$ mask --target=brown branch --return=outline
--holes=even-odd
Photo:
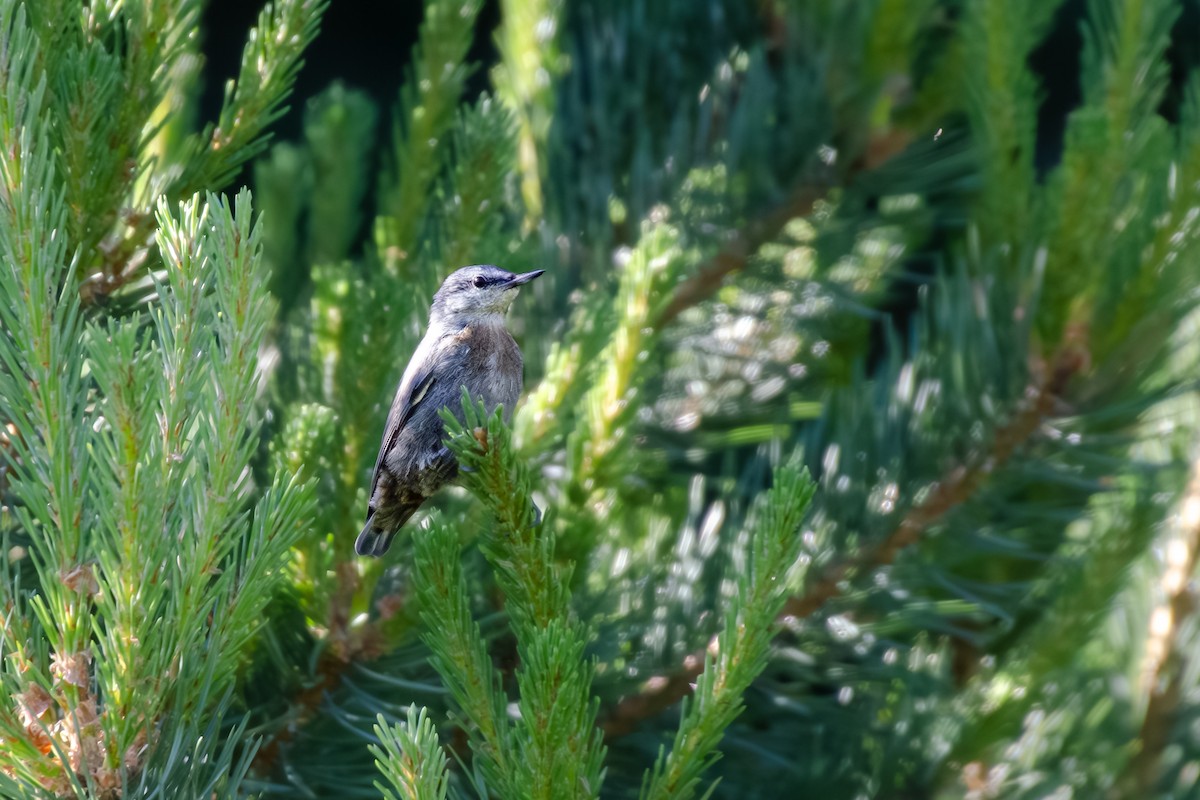
[[[936,484],[926,501],[910,510],[893,532],[864,557],[833,566],[801,596],[789,599],[781,616],[804,618],[818,610],[829,600],[841,594],[840,584],[853,573],[880,568],[892,564],[901,550],[917,542],[921,534],[952,510],[970,498],[988,476],[1009,460],[1018,447],[1030,439],[1044,421],[1052,415],[1069,379],[1087,362],[1080,351],[1066,350],[1059,359],[1053,373],[1043,387],[1034,391],[1024,410],[997,432],[991,452],[969,465],[960,465],[950,471],[944,479]]]
[[[825,178],[798,185],[786,201],[736,234],[732,240],[715,255],[699,267],[696,273],[679,285],[673,297],[655,322],[655,328],[660,329],[670,324],[684,311],[711,297],[720,287],[727,276],[744,268],[752,256],[764,245],[776,239],[789,221],[811,215],[818,202],[825,198],[834,183]],[[868,141],[861,156],[854,160],[840,177],[840,185],[849,185],[857,175],[880,167],[905,149],[911,141],[911,136],[903,130],[889,129],[880,132]]]
[[[1169,743],[1171,731],[1182,696],[1181,678],[1186,658],[1178,649],[1177,635],[1184,620],[1196,610],[1196,602],[1189,585],[1200,555],[1200,459],[1193,463],[1190,479],[1178,512],[1176,530],[1166,548],[1166,563],[1161,582],[1165,598],[1151,614],[1140,683],[1142,692],[1148,695],[1148,702],[1138,738],[1139,748],[1126,767],[1124,779],[1117,784],[1127,790],[1126,796],[1151,796],[1161,773],[1161,756]]]
[[[80,281],[79,292],[82,304],[86,307],[101,303],[123,286],[145,274],[144,268],[151,253],[153,236],[157,229],[154,213],[124,209],[121,213],[121,220],[126,229],[122,234],[114,233],[98,245],[100,260],[97,272],[86,276]]]
[[[315,669],[316,682],[296,695],[290,704],[291,718],[267,743],[256,752],[252,764],[254,774],[269,776],[274,772],[283,749],[289,744],[296,733],[309,721],[314,718],[326,694],[335,690],[341,683],[352,662],[337,657],[330,651],[326,651],[319,659]]]
[[[655,327],[660,330],[673,322],[681,313],[711,297],[721,286],[727,276],[744,268],[752,256],[765,244],[777,238],[789,221],[811,215],[818,202],[824,199],[833,184],[824,180],[798,185],[788,200],[735,235],[733,239],[677,288],[673,297],[655,321]],[[601,725],[607,739],[630,733],[641,720],[656,715],[691,693],[693,684],[703,667],[704,659],[702,653],[685,656],[681,670],[672,675],[658,676],[648,681],[642,693],[623,699]],[[847,184],[858,174],[880,167],[906,148],[911,140],[910,134],[899,130],[886,130],[871,138],[861,156],[851,163],[842,177],[842,185]],[[820,582],[823,591],[836,592],[838,577],[828,584]]]
[[[381,656],[384,649],[383,634],[378,625],[369,623],[359,630],[350,630],[349,609],[359,582],[357,572],[352,562],[342,562],[336,566],[337,586],[330,600],[328,632],[325,637],[326,648],[318,660],[314,670],[314,682],[299,691],[290,703],[288,720],[254,756],[251,769],[258,775],[273,775],[283,750],[303,727],[316,716],[325,696],[340,687],[347,673],[356,662],[374,660]],[[385,605],[383,617],[390,611]]]
[[[673,322],[682,312],[705,300],[715,293],[729,274],[743,269],[757,250],[777,236],[789,221],[810,215],[818,201],[825,197],[828,187],[823,184],[800,185],[788,200],[761,219],[736,234],[732,241],[706,262],[690,277],[678,286],[673,297],[656,320],[655,327],[660,330]]]
[[[937,485],[925,501],[910,509],[893,532],[864,555],[833,565],[801,595],[788,600],[779,618],[806,618],[844,592],[844,584],[852,575],[892,564],[902,550],[919,541],[920,536],[958,506],[967,501],[994,471],[1008,461],[1018,448],[1030,440],[1042,424],[1052,416],[1071,378],[1087,366],[1086,351],[1069,343],[1060,354],[1051,373],[1040,386],[1032,391],[1030,398],[1015,418],[997,432],[990,452],[977,456],[971,464],[958,465]],[[690,694],[704,664],[703,653],[693,653],[686,657],[680,669],[672,675],[658,676],[647,682],[640,693],[622,699],[600,725],[607,740],[633,732],[642,720],[655,716]],[[1069,334],[1069,341],[1078,338]]]

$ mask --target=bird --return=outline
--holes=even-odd
[[[507,329],[504,317],[521,287],[544,274],[544,269],[515,274],[493,265],[473,265],[460,268],[447,277],[433,298],[427,331],[412,356],[402,376],[389,413],[372,478],[366,522],[354,545],[358,555],[380,557],[388,550],[396,533],[428,498],[458,476],[457,459],[443,441],[445,431],[439,410],[445,406],[462,422],[461,395],[464,386],[473,398],[483,401],[489,412],[502,405],[505,422],[509,422],[523,385],[523,361],[519,347]]]

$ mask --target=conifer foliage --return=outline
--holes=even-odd
[[[286,566],[313,508],[313,488],[284,473],[252,477],[264,429],[260,356],[275,306],[262,279],[262,241],[245,191],[234,202],[208,193],[263,148],[265,127],[278,115],[321,11],[321,2],[286,1],[264,10],[217,124],[192,131],[186,110],[195,89],[200,3],[0,3],[0,287],[0,415],[4,425],[3,547],[0,791],[4,796],[193,797],[234,792],[249,764],[235,691],[239,670],[251,651],[268,602],[286,587]]]
[[[1191,39],[1200,10],[1192,0],[763,0],[500,0],[425,0],[417,45],[396,65],[397,102],[384,109],[341,83],[304,100],[301,138],[267,146],[326,6],[324,0],[277,0],[262,9],[215,121],[198,122],[201,0],[0,2],[0,797],[778,798],[1200,797],[1200,686],[1193,578],[1200,546],[1196,318],[1200,284],[1200,86]],[[441,278],[470,262],[548,271],[515,302],[510,323],[525,355],[526,392],[509,425],[468,396],[443,415],[461,479],[426,505],[382,561],[353,555],[387,407]],[[1043,103],[1046,43],[1078,35],[1078,101],[1063,110],[1061,139]],[[494,64],[468,59],[491,36]],[[229,184],[249,164],[254,194]]]

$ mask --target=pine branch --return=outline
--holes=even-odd
[[[969,784],[992,772],[992,761],[1024,760],[1019,743],[1038,740],[1038,715],[1030,713],[1049,700],[1062,710],[1066,729],[1083,735],[1089,725],[1073,718],[1076,712],[1095,713],[1096,701],[1083,698],[1084,708],[1071,708],[1081,688],[1070,684],[1089,675],[1079,656],[1090,646],[1095,646],[1104,619],[1113,610],[1114,600],[1127,582],[1129,566],[1152,543],[1161,507],[1151,499],[1152,486],[1134,479],[1125,482],[1128,510],[1121,510],[1109,499],[1090,508],[1091,536],[1077,545],[1068,544],[1048,577],[1056,593],[1034,625],[1015,645],[1004,649],[998,668],[981,670],[962,692],[947,699],[954,709],[971,709],[954,731],[951,748],[940,757],[941,767],[936,783],[944,790],[965,781]],[[1114,780],[1127,764],[1127,725],[1121,720],[1121,747],[1111,752],[1121,759],[1110,772]],[[1007,766],[1001,762],[995,771],[1004,774]],[[1062,699],[1064,689],[1071,697]]]
[[[1032,201],[1036,183],[1034,166],[1038,84],[1028,64],[1029,55],[1040,40],[1061,0],[1042,2],[1038,0],[982,0],[968,4],[962,34],[964,57],[966,110],[971,117],[972,129],[980,141],[983,176],[978,218],[985,240],[1014,243],[1028,239],[1038,208]]]
[[[1061,268],[1047,272],[1038,322],[1048,339],[1054,340],[1066,326],[1084,314],[1098,313],[1107,322],[1107,309],[1130,303],[1128,286],[1137,282],[1139,268],[1157,274],[1158,265],[1144,265],[1141,258],[1128,259],[1120,246],[1123,236],[1141,237],[1140,225],[1114,226],[1112,220],[1147,211],[1160,201],[1162,181],[1167,179],[1168,146],[1165,127],[1156,111],[1166,85],[1167,67],[1165,56],[1171,27],[1180,7],[1171,0],[1151,0],[1143,4],[1106,7],[1107,3],[1096,3],[1091,36],[1085,37],[1083,80],[1086,104],[1069,118],[1062,164],[1056,172],[1049,205],[1048,248]],[[1095,357],[1104,359],[1108,347],[1122,345],[1128,333],[1121,330],[1114,339],[1097,336]],[[1141,179],[1129,180],[1136,168]]]
[[[492,78],[500,98],[516,116],[520,128],[517,158],[521,176],[521,190],[528,226],[535,226],[543,215],[541,152],[544,148],[553,110],[553,79],[561,75],[568,63],[558,46],[559,28],[563,22],[564,4],[561,0],[501,0],[502,25],[495,35],[502,63],[494,69]]]
[[[745,268],[748,262],[764,245],[776,240],[790,221],[811,216],[816,206],[825,199],[832,187],[850,184],[859,176],[882,167],[909,146],[910,138],[904,131],[889,130],[879,133],[867,143],[861,156],[849,166],[836,182],[829,176],[814,181],[797,183],[787,200],[737,231],[722,249],[694,271],[693,275],[679,285],[672,299],[655,319],[654,327],[660,330],[670,325],[680,314],[706,300],[719,290],[727,277]]]
[[[229,712],[236,669],[262,620],[261,611],[285,574],[283,564],[311,509],[311,496],[298,484],[278,479],[251,502],[247,477],[262,420],[253,403],[261,376],[256,357],[273,310],[257,276],[260,254],[246,195],[236,208],[213,197],[184,205],[177,220],[163,205],[158,222],[160,253],[167,268],[157,290],[160,307],[152,319],[117,321],[106,327],[77,327],[79,305],[66,260],[13,262],[33,287],[46,269],[63,292],[57,303],[45,302],[53,294],[37,293],[30,306],[11,308],[12,336],[0,342],[0,382],[7,382],[3,411],[19,433],[17,478],[12,487],[23,529],[32,534],[36,586],[7,588],[7,606],[34,616],[40,631],[5,625],[4,644],[24,667],[4,674],[4,686],[18,703],[16,735],[37,750],[0,754],[0,770],[59,791],[102,793],[144,779],[178,783],[183,764],[161,754],[159,737],[179,735],[196,742],[203,767],[195,779],[232,767],[234,752],[216,739],[204,741],[194,722],[170,721],[175,713],[219,722]],[[37,357],[36,337],[49,337],[88,364],[89,388],[78,386],[83,370],[65,364],[52,343],[40,368],[7,348],[30,336]],[[68,519],[54,483],[63,480],[85,493]],[[47,420],[36,420],[41,392],[71,394]],[[57,458],[72,465],[57,478],[37,474]],[[9,401],[33,390],[27,413],[8,406]],[[55,439],[61,426],[76,433],[71,443]],[[0,238],[21,229],[20,224],[0,224]],[[212,352],[214,359],[196,364],[199,351]],[[29,635],[51,646],[28,648]]]
[[[379,714],[374,730],[382,745],[371,745],[370,749],[376,760],[376,765],[387,780],[391,788],[376,781],[375,785],[387,800],[445,800],[448,788],[447,758],[439,743],[436,730],[425,709],[410,705],[406,724],[389,726],[383,716]]]
[[[45,49],[42,67],[49,79],[51,99],[48,110],[57,143],[62,179],[70,206],[70,237],[81,253],[76,276],[81,278],[108,264],[108,255],[119,237],[128,206],[146,207],[153,199],[135,199],[138,184],[155,165],[148,149],[163,119],[158,109],[163,106],[186,62],[198,36],[201,3],[197,0],[161,0],[153,3],[131,4],[112,14],[94,6],[68,8],[56,3],[30,3],[31,16]]]
[[[467,583],[462,571],[459,538],[448,526],[434,523],[414,540],[414,576],[418,600],[426,629],[423,637],[433,654],[432,662],[471,727],[464,726],[478,765],[490,788],[505,799],[522,797],[517,780],[519,758],[505,712],[506,699],[486,649],[486,641],[471,614]]]
[[[307,249],[308,264],[330,264],[347,258],[359,234],[362,203],[368,188],[370,153],[376,137],[376,110],[366,93],[348,90],[340,84],[335,84],[308,104],[305,115],[304,130],[312,172]]]
[[[1186,621],[1194,614],[1196,600],[1190,585],[1200,554],[1200,462],[1193,461],[1189,483],[1179,502],[1179,507],[1165,551],[1166,569],[1160,581],[1163,599],[1151,614],[1138,685],[1139,695],[1148,698],[1138,738],[1139,746],[1116,785],[1132,794],[1149,794],[1157,790],[1163,755],[1170,742],[1170,733],[1183,701],[1183,679],[1189,659],[1180,649],[1179,637]],[[1167,217],[1155,238],[1149,263],[1171,265],[1198,240],[1194,208],[1196,188],[1172,193]],[[1194,188],[1200,169],[1200,78],[1192,77],[1183,106],[1184,131],[1177,165],[1179,185]],[[1152,296],[1156,281],[1147,270],[1134,293],[1139,297]],[[1122,316],[1133,314],[1122,309]],[[1125,328],[1119,321],[1114,327]]]
[[[496,200],[504,196],[506,184],[515,162],[516,127],[509,111],[487,96],[460,113],[454,136],[451,180],[447,182],[447,201],[439,229],[441,261],[451,266],[496,261],[494,253],[511,250],[501,237],[506,217],[503,207]]]
[[[393,157],[396,174],[381,200],[382,214],[377,222],[375,235],[376,245],[388,274],[397,278],[402,264],[411,262],[417,254],[428,205],[428,197],[442,163],[439,154],[446,150],[459,100],[472,69],[465,61],[473,38],[475,21],[482,6],[481,0],[427,0],[418,44],[414,52],[412,68],[401,94],[400,114],[397,119]]]
[[[285,751],[307,724],[317,717],[328,697],[343,686],[352,667],[356,664],[377,657],[380,653],[379,638],[372,627],[360,631],[357,640],[359,649],[348,652],[345,648],[324,651],[312,669],[312,680],[298,693],[288,698],[288,725],[279,729],[260,747],[254,752],[250,770],[256,775],[267,776],[275,774]]]
[[[566,559],[583,562],[585,553],[596,544],[597,528],[592,509],[612,506],[601,499],[613,495],[612,487],[620,484],[612,470],[628,450],[631,437],[626,434],[641,385],[648,379],[649,360],[642,356],[659,341],[651,322],[687,261],[687,242],[682,232],[660,208],[644,223],[641,238],[624,265],[612,304],[612,323],[607,343],[597,359],[599,366],[579,403],[581,413],[566,443],[570,481],[561,492],[560,546]]]
[[[1113,494],[1123,494],[1126,502],[1118,505],[1111,497],[1089,508],[1089,535],[1080,541],[1066,543],[1044,581],[1054,594],[1049,603],[1038,597],[1046,609],[1015,645],[1005,648],[998,667],[982,670],[952,702],[956,708],[975,710],[964,716],[949,751],[941,759],[939,781],[943,788],[991,771],[989,761],[1008,761],[1014,755],[1013,741],[1038,738],[1033,710],[1050,700],[1057,705],[1066,702],[1059,696],[1065,688],[1073,695],[1080,690],[1069,683],[1089,673],[1081,654],[1096,643],[1103,622],[1115,607],[1115,600],[1128,582],[1130,564],[1143,555],[1154,540],[1162,506],[1151,498],[1158,484],[1153,479],[1129,474]],[[1110,777],[1133,776],[1125,741],[1127,734],[1122,733],[1121,757]],[[1063,720],[1081,733],[1087,729],[1067,713]],[[1123,719],[1120,730],[1129,730]],[[1003,762],[996,771],[1006,772]]]
[[[807,618],[847,590],[849,578],[892,564],[902,550],[919,542],[921,535],[955,508],[969,500],[992,474],[1007,462],[1055,412],[1069,382],[1085,364],[1082,354],[1073,348],[1060,353],[1045,384],[1031,392],[1024,408],[1006,425],[996,432],[990,451],[950,471],[923,502],[910,510],[891,534],[851,559],[831,566],[817,579],[807,584],[804,593],[785,600],[780,617]],[[633,733],[643,720],[656,716],[693,692],[693,687],[705,664],[703,653],[693,653],[686,657],[677,672],[648,681],[642,692],[623,699],[603,720],[601,725],[607,739]],[[709,644],[709,651],[718,644],[715,637]]]
[[[24,6],[0,6],[0,74],[6,77],[0,87],[0,162],[0,282],[6,302],[0,304],[0,325],[7,334],[0,338],[0,414],[14,429],[7,442],[14,455],[13,492],[29,491],[32,502],[22,514],[37,515],[39,524],[56,535],[36,538],[31,544],[51,575],[59,564],[65,571],[80,564],[86,463],[74,456],[81,451],[83,431],[74,422],[83,416],[82,357],[77,345],[84,329],[74,290],[72,261],[64,232],[68,227],[67,207],[58,184],[51,133],[46,76],[39,69],[41,54],[38,38],[28,23]],[[58,644],[75,652],[90,633],[71,620],[66,638]],[[61,606],[79,609],[64,598]]]
[[[750,546],[751,557],[748,572],[739,577],[738,593],[725,614],[725,627],[711,644],[691,702],[685,702],[676,738],[670,751],[661,753],[652,772],[647,775],[640,795],[644,800],[674,798],[685,800],[695,795],[702,773],[720,756],[716,749],[726,729],[743,710],[743,694],[767,665],[773,624],[786,598],[788,572],[799,562],[803,539],[798,532],[816,488],[814,483],[799,469],[784,466],[775,472],[775,485],[764,497],[762,518],[757,522]]]
[[[1075,348],[1061,351],[1047,382],[1028,393],[1024,409],[996,432],[990,452],[978,456],[970,463],[955,467],[940,480],[924,501],[910,510],[892,533],[865,553],[846,563],[833,566],[801,596],[788,599],[783,615],[801,618],[808,617],[845,590],[845,582],[852,574],[864,574],[893,563],[902,550],[917,543],[923,533],[973,496],[996,470],[1004,466],[1018,449],[1026,444],[1046,421],[1055,416],[1069,381],[1085,367],[1086,357]]]
[[[312,159],[304,146],[281,142],[254,163],[252,187],[258,200],[264,207],[264,260],[270,270],[272,294],[277,301],[281,320],[294,312],[306,286],[310,283],[309,264],[305,262],[306,241],[302,231],[314,183]],[[288,374],[276,372],[280,379],[286,379]]]
[[[170,188],[163,186],[158,190],[166,194],[189,194],[201,187],[218,187],[224,185],[246,161],[264,151],[268,142],[262,133],[286,111],[285,103],[303,64],[302,55],[317,35],[321,19],[329,0],[277,0],[263,8],[246,44],[237,78],[226,83],[222,107],[216,125],[210,125],[194,140],[192,156]]]
[[[274,5],[268,4],[259,15],[257,26],[250,31],[238,78],[227,83],[219,121],[169,148],[170,153],[154,152],[158,120],[152,113],[169,92],[184,92],[194,76],[191,68],[173,70],[197,35],[199,4],[186,3],[187,12],[174,19],[169,29],[155,22],[171,10],[166,3],[150,4],[146,26],[117,34],[137,38],[143,32],[147,42],[158,42],[160,37],[175,61],[162,66],[153,55],[133,60],[120,80],[127,101],[145,84],[157,86],[155,100],[136,103],[129,107],[145,118],[145,135],[138,134],[135,163],[144,174],[139,176],[136,197],[103,192],[108,208],[91,215],[104,214],[109,227],[117,226],[100,244],[98,268],[81,280],[79,290],[85,306],[95,306],[130,285],[144,284],[149,260],[155,255],[149,244],[155,233],[155,217],[150,208],[161,196],[179,201],[201,191],[224,186],[244,163],[263,151],[268,141],[263,132],[287,110],[284,105],[302,65],[301,55],[315,37],[327,0],[280,0]],[[118,166],[127,183],[135,176],[123,162]],[[126,16],[113,15],[119,26]],[[85,202],[73,192],[75,202]],[[170,80],[184,82],[172,87]]]
[[[569,610],[569,573],[555,564],[554,540],[540,524],[532,501],[530,473],[512,445],[511,432],[503,421],[501,408],[489,414],[483,404],[473,401],[464,389],[462,422],[448,408],[441,411],[447,427],[446,443],[458,457],[464,485],[492,510],[499,527],[480,544],[508,601],[506,607],[517,641],[521,665],[517,671],[520,719],[515,738],[517,748],[513,776],[524,796],[549,799],[599,796],[604,749],[595,721],[598,704],[590,695],[594,664],[584,656],[587,629]]]
[[[1179,633],[1186,620],[1196,612],[1196,599],[1190,584],[1200,557],[1200,460],[1192,464],[1191,477],[1181,501],[1173,532],[1165,547],[1165,570],[1160,580],[1164,600],[1154,608],[1149,621],[1149,637],[1144,647],[1138,687],[1139,694],[1149,698],[1138,735],[1138,748],[1117,785],[1124,787],[1129,796],[1152,796],[1158,788],[1163,754],[1170,741],[1175,718],[1183,701],[1182,676],[1189,656],[1178,648]]]

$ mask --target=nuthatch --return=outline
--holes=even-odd
[[[523,364],[521,352],[505,325],[504,316],[521,286],[543,274],[543,269],[516,275],[492,265],[466,266],[449,275],[435,295],[431,308],[429,328],[406,368],[391,407],[373,476],[366,524],[354,546],[359,555],[382,556],[396,533],[428,497],[457,476],[458,465],[454,455],[443,443],[444,425],[438,411],[446,406],[462,421],[461,394],[464,385],[473,398],[482,399],[490,412],[500,405],[508,422],[523,385]]]

